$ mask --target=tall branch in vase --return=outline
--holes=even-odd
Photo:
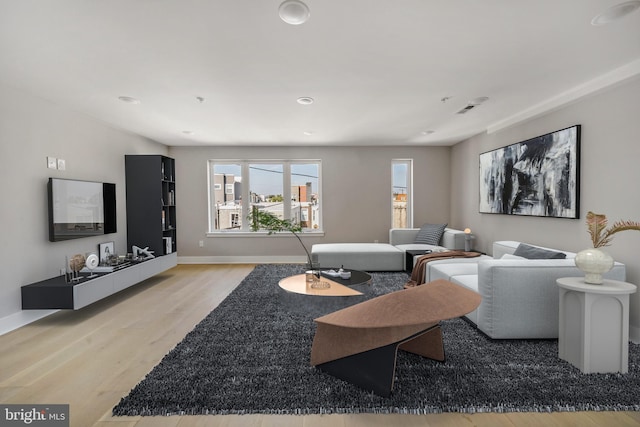
[[[308,262],[308,267],[312,269],[312,263],[310,254],[301,239],[298,233],[302,233],[302,227],[298,223],[288,219],[281,219],[272,213],[267,211],[261,210],[254,206],[248,218],[250,221],[251,231],[258,231],[262,230],[267,231],[268,235],[271,235],[278,232],[289,232],[293,234],[300,243],[306,254]]]

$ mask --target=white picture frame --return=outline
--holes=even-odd
[[[115,255],[114,241],[109,241],[111,242],[104,242],[99,244],[99,261],[100,265],[102,265],[107,264],[108,258],[113,255]]]

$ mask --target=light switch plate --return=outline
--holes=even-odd
[[[47,157],[47,167],[50,169],[56,169],[57,167],[57,159],[54,157]]]
[[[57,169],[60,170],[65,170],[66,168],[66,161],[63,159],[58,159],[57,162]]]

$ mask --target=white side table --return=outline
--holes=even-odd
[[[629,295],[636,292],[636,286],[629,283],[605,279],[601,285],[586,284],[583,277],[557,278],[559,288],[559,357],[577,367],[584,373],[628,373]]]

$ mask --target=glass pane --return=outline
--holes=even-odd
[[[313,230],[319,229],[320,226],[319,221],[320,198],[319,189],[319,163],[300,164],[296,163],[291,165],[291,211],[290,218],[299,223],[303,228]]]
[[[280,218],[284,218],[284,205],[283,176],[284,172],[282,164],[249,164],[249,181],[250,203],[251,209],[255,208],[269,212]]]
[[[212,194],[214,218],[213,220],[214,230],[227,230],[240,229],[243,221],[241,198],[242,190],[241,164],[214,164],[213,169],[213,177]]]
[[[407,228],[408,180],[408,163],[392,163],[392,202],[393,206],[392,225],[393,228]]]

